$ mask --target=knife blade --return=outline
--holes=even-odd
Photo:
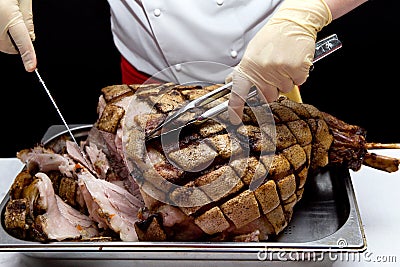
[[[39,73],[38,69],[36,67],[35,71],[37,78],[38,76],[39,81],[41,84],[56,110],[63,123],[67,130],[71,138],[76,145],[77,145],[79,149],[80,147],[75,138],[71,130],[63,116],[55,101],[55,100],[51,94],[44,81]]]
[[[34,71],[46,93],[50,99],[58,114],[67,130],[72,140],[78,147],[80,150],[80,147],[75,138],[71,130],[63,116],[54,99],[47,87],[44,81],[39,73],[38,69],[36,68]],[[9,31],[7,31],[7,33],[13,45],[17,51],[19,51],[18,47],[15,42],[15,41]],[[81,152],[83,155],[82,151]]]

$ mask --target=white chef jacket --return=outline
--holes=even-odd
[[[198,81],[214,83],[221,83],[232,70],[233,66],[237,65],[242,57],[248,43],[255,34],[267,21],[283,0],[236,0],[150,0],[108,0],[111,11],[111,26],[116,47],[125,58],[137,69],[158,79],[180,83]]]

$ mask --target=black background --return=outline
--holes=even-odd
[[[395,0],[375,1],[368,2],[328,25],[318,35],[318,40],[335,32],[343,44],[342,48],[328,57],[316,63],[306,83],[301,86],[303,101],[311,104],[349,123],[360,125],[367,130],[367,139],[372,142],[400,142],[399,111],[399,102],[396,97],[399,89],[399,73],[400,53],[396,46],[399,32],[398,5]],[[33,0],[36,37],[35,46],[38,59],[38,68],[48,87],[69,124],[80,123],[94,123],[97,117],[96,109],[101,87],[120,83],[119,55],[114,46],[110,30],[109,9],[107,1],[89,0],[82,1],[74,0],[67,1]],[[34,73],[25,73],[19,56],[0,53],[1,135],[0,157],[14,157],[17,151],[34,146],[41,138],[50,125],[62,123]]]

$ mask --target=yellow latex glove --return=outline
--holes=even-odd
[[[285,0],[267,23],[260,30],[249,43],[247,48],[241,61],[234,69],[232,73],[233,86],[229,101],[229,113],[230,119],[233,124],[239,124],[241,121],[245,100],[251,87],[255,85],[265,98],[269,102],[276,100],[281,93],[288,93],[293,89],[295,85],[300,85],[305,82],[308,76],[314,55],[317,34],[321,29],[332,21],[332,15],[326,3],[322,0]]]
[[[296,84],[293,89],[287,93],[283,93],[281,94],[287,97],[291,100],[300,103],[302,103],[302,99],[299,88]]]
[[[24,66],[27,71],[33,71],[36,67],[36,54],[32,42],[35,38],[32,9],[32,0],[0,0],[0,51],[10,54],[15,54],[20,53]],[[10,34],[15,44],[19,51],[17,51],[10,37]]]

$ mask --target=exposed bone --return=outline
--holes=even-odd
[[[370,149],[400,149],[400,143],[366,143],[365,147],[369,150]]]
[[[382,155],[380,155],[373,153],[366,153],[363,160],[363,164],[370,167],[388,172],[390,172],[389,173],[398,171],[399,167],[400,161],[399,159]]]

